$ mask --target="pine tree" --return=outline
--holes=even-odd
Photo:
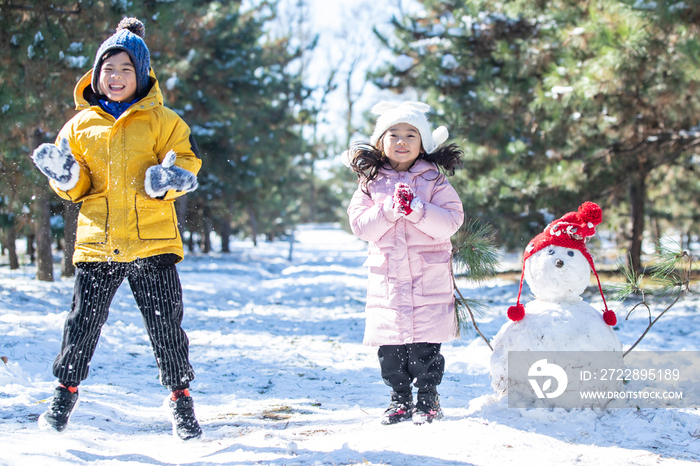
[[[505,244],[518,247],[555,217],[588,199],[607,207],[623,206],[630,218],[628,250],[634,267],[640,268],[641,246],[650,183],[659,179],[651,175],[664,167],[688,163],[700,139],[695,127],[699,104],[697,63],[700,47],[695,22],[700,6],[655,1],[649,10],[619,1],[553,1],[492,3],[478,0],[424,1],[424,13],[395,20],[396,37],[384,39],[397,55],[396,63],[375,75],[377,84],[397,90],[413,87],[436,108],[435,119],[448,125],[461,141],[469,157],[463,175],[454,182],[469,213],[496,225]]]
[[[28,1],[0,2],[0,60],[2,67],[0,74],[0,106],[3,118],[1,156],[2,169],[4,174],[1,190],[8,200],[6,208],[8,215],[15,219],[22,216],[23,208],[32,205],[34,230],[37,244],[37,278],[46,281],[53,281],[53,263],[51,249],[50,202],[59,202],[51,194],[45,179],[34,169],[28,157],[39,143],[52,141],[60,127],[73,113],[72,94],[76,75],[89,68],[91,62],[83,49],[82,41],[94,31],[87,17],[98,8],[84,9],[79,1],[45,1]],[[7,234],[14,236],[16,223],[12,222]]]
[[[273,236],[282,234],[299,220],[299,190],[305,176],[299,166],[306,147],[300,130],[310,115],[296,110],[303,107],[309,93],[289,65],[299,57],[300,51],[291,46],[287,37],[274,37],[265,27],[274,17],[274,3],[263,1],[252,4],[244,11],[240,2],[197,2],[186,6],[174,5],[158,17],[158,28],[164,29],[157,46],[162,55],[156,62],[162,71],[165,97],[191,126],[205,162],[200,173],[200,188],[194,194],[193,202],[210,206],[208,214],[227,238],[230,224],[246,230],[254,238],[258,232]]]
[[[290,65],[300,54],[285,38],[275,38],[265,29],[275,12],[275,2],[247,2],[244,10],[240,1],[118,2],[59,1],[17,1],[0,3],[0,107],[4,124],[0,130],[0,168],[4,175],[0,190],[5,199],[0,212],[5,215],[6,233],[27,207],[37,208],[39,199],[46,199],[60,206],[60,201],[49,191],[46,181],[34,168],[28,158],[34,144],[53,141],[59,129],[74,115],[73,90],[77,79],[91,68],[97,48],[111,34],[122,16],[136,16],[146,25],[146,42],[151,52],[151,64],[159,79],[166,105],[177,111],[190,126],[200,146],[204,163],[200,176],[200,189],[194,194],[188,219],[197,223],[196,234],[208,240],[208,232],[217,227],[227,239],[232,226],[279,236],[299,219],[298,190],[306,175],[298,163],[307,149],[302,136],[302,127],[312,116],[304,105],[309,93]],[[41,231],[48,232],[49,205],[44,200],[42,207]],[[50,239],[43,242],[41,257],[50,261]],[[248,228],[243,225],[247,218],[257,228]]]

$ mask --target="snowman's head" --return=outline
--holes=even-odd
[[[579,249],[550,245],[533,254],[525,261],[524,274],[525,280],[536,297],[541,300],[552,302],[571,302],[580,301],[580,296],[586,289],[590,281],[590,265],[587,259]]]
[[[587,287],[592,269],[598,283],[598,287],[605,307],[603,318],[610,325],[615,325],[616,319],[615,312],[608,310],[592,257],[586,247],[586,243],[595,233],[595,227],[602,222],[602,211],[599,206],[591,202],[584,202],[576,212],[570,212],[547,226],[544,231],[531,240],[525,250],[523,257],[524,261],[516,305],[508,307],[507,315],[510,320],[519,321],[525,317],[525,306],[520,302],[523,280],[527,281],[536,298],[552,302],[573,302],[581,300],[580,296]]]

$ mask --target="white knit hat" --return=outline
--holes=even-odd
[[[407,101],[401,103],[382,101],[374,106],[372,109],[373,114],[379,115],[374,132],[370,139],[370,144],[376,147],[378,141],[385,132],[394,125],[401,123],[406,123],[412,125],[418,130],[421,137],[422,146],[427,153],[432,153],[443,143],[448,139],[448,130],[443,126],[438,127],[435,131],[431,132],[429,123],[425,114],[426,112],[430,111],[430,106],[424,103]]]

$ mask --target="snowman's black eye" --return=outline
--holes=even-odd
[[[568,251],[567,255],[568,254],[571,258],[572,257],[574,256],[574,252],[572,251]]]
[[[548,250],[548,255],[553,255],[555,251],[553,250]]]

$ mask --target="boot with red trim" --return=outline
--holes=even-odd
[[[60,385],[55,389],[53,398],[46,412],[41,415],[38,420],[40,430],[56,433],[62,433],[67,428],[71,414],[78,404],[79,395],[77,387],[68,387]]]
[[[381,422],[384,425],[390,425],[411,419],[414,408],[411,393],[399,393],[392,391],[391,396],[392,402],[382,415]]]
[[[167,401],[170,409],[171,419],[173,427],[173,436],[183,441],[198,440],[203,438],[203,432],[195,416],[193,400],[188,389],[183,389],[173,391]]]
[[[430,423],[436,420],[441,420],[444,416],[439,403],[439,396],[437,393],[429,394],[424,394],[418,393],[418,401],[416,404],[415,410],[412,417],[414,424],[419,424]]]

